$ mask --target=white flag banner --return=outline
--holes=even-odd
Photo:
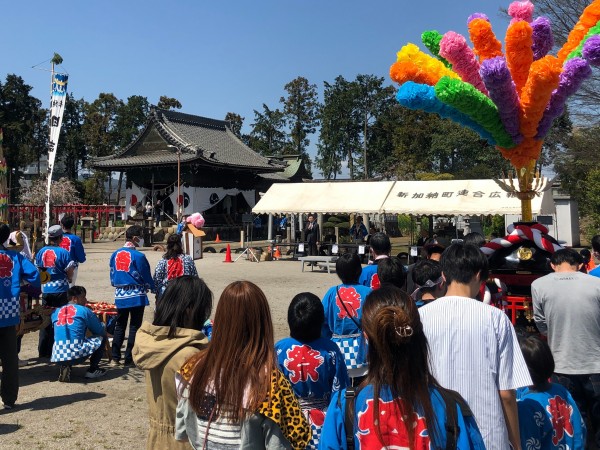
[[[58,143],[66,101],[67,85],[68,75],[56,73],[53,77],[52,86],[52,90],[50,108],[50,139],[48,151],[48,163],[47,186],[45,209],[45,229],[46,243],[50,217],[50,190],[52,182],[52,177]]]

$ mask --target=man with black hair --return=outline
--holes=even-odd
[[[516,400],[516,389],[533,384],[518,344],[515,331],[508,317],[503,311],[475,300],[481,284],[488,277],[488,263],[484,254],[474,245],[453,244],[444,251],[441,260],[442,276],[447,285],[447,295],[419,309],[425,334],[429,343],[433,374],[441,385],[459,392],[467,401],[473,412],[488,450],[507,450],[511,444],[514,449],[521,450]]]
[[[305,230],[305,237],[307,244],[307,256],[318,256],[318,245],[320,241],[320,229],[319,225],[315,220],[314,215],[310,214],[308,217],[308,221]],[[313,265],[316,263],[310,263]]]
[[[132,352],[135,341],[136,332],[142,323],[145,306],[149,305],[147,292],[155,289],[149,263],[145,255],[136,248],[143,246],[142,227],[137,224],[126,229],[126,242],[124,246],[113,253],[110,259],[110,275],[111,283],[115,288],[115,302],[117,313],[112,348],[112,365],[119,365],[121,358],[121,348],[124,338],[129,318],[129,334],[124,359],[125,365],[133,365]]]
[[[300,401],[301,407],[311,425],[312,437],[307,449],[318,448],[320,430],[323,423],[316,415],[323,417],[333,393],[345,388],[349,383],[348,375],[343,355],[337,345],[329,339],[321,338],[321,325],[324,321],[324,309],[319,297],[309,292],[303,292],[293,297],[288,310],[288,323],[290,330],[290,337],[285,338],[276,343],[275,348],[280,370],[290,382],[294,392]]]
[[[42,305],[56,308],[64,306],[68,303],[68,298],[67,293],[71,282],[75,264],[68,251],[60,247],[63,235],[63,231],[61,225],[54,225],[48,228],[48,245],[40,249],[36,254],[35,262],[38,269],[46,272],[49,276],[49,281],[42,285]],[[40,358],[51,358],[52,348],[54,340],[53,328],[51,324],[45,328],[41,329],[39,335],[38,353]]]
[[[79,264],[84,263],[86,259],[85,251],[81,239],[75,234],[71,232],[75,222],[73,215],[66,215],[61,218],[61,223],[63,231],[63,237],[60,246],[69,252],[71,257],[75,264],[71,281],[71,285],[75,284],[77,276]]]
[[[445,249],[445,245],[440,242],[437,237],[435,237],[426,240],[422,249],[422,257],[427,260],[440,261],[442,255]],[[407,274],[407,282],[406,291],[410,294],[414,292],[415,288],[413,278],[413,272],[415,264],[408,265]]]
[[[555,379],[569,390],[585,417],[588,410],[592,412],[590,419],[592,430],[596,445],[600,445],[600,279],[578,271],[583,262],[581,255],[572,249],[560,249],[551,256],[551,266],[554,272],[535,280],[531,287],[535,323],[541,333],[546,336],[555,361]]]
[[[0,227],[0,358],[2,365],[2,374],[0,382],[0,395],[5,409],[12,409],[17,399],[19,388],[16,326],[20,323],[20,298],[21,282],[27,282],[37,289],[40,289],[40,275],[35,266],[21,254],[7,249],[3,244],[8,240],[10,233],[10,228],[3,223]]]
[[[377,268],[380,261],[386,258],[388,258],[391,252],[391,243],[387,234],[381,232],[377,232],[370,238],[370,251],[373,259],[372,263],[363,268],[359,279],[359,283],[372,289],[377,289],[380,285],[380,281],[377,272]]]
[[[377,265],[377,276],[381,286],[385,283],[389,283],[401,289],[405,290],[406,278],[406,273],[403,265],[399,258],[395,257],[386,258],[380,259]]]

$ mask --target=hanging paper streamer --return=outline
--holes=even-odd
[[[524,139],[520,132],[520,123],[519,118],[520,104],[515,85],[511,77],[506,61],[503,57],[496,57],[483,62],[481,68],[481,75],[491,99],[496,105],[503,124],[506,131],[511,137],[515,144],[518,144]]]
[[[541,139],[547,135],[554,120],[563,114],[567,99],[577,91],[585,80],[591,76],[592,70],[589,64],[585,59],[579,58],[573,58],[565,63],[563,71],[560,75],[559,87],[553,92],[549,103],[545,110],[544,115],[538,126],[536,139]]]
[[[477,133],[491,145],[495,145],[495,141],[492,136],[488,132],[466,115],[440,101],[436,96],[434,88],[427,85],[411,82],[407,82],[399,88],[396,98],[401,105],[413,110],[422,110],[426,112],[438,114],[441,118],[447,118],[459,124],[470,128]]]
[[[533,39],[532,47],[534,60],[538,60],[547,55],[554,46],[554,40],[550,20],[545,17],[537,17],[531,24],[532,30],[532,41]]]
[[[572,58],[577,57],[583,57],[583,48],[586,43],[591,37],[595,36],[600,35],[600,23],[590,29],[583,39],[580,43],[575,50],[570,53],[567,58],[567,61]]]
[[[509,148],[514,146],[512,139],[504,129],[496,107],[492,101],[486,96],[469,84],[461,81],[447,77],[443,77],[435,86],[435,91],[437,98],[446,104],[453,107],[469,117],[492,135],[497,144],[503,147]]]
[[[507,31],[506,38],[506,60],[518,93],[520,96],[522,90],[526,83],[531,65],[533,61],[533,54],[532,45],[533,41],[532,36],[533,31],[531,26],[528,22],[522,21],[511,23]]]
[[[593,66],[600,66],[600,36],[591,36],[587,41],[584,46],[582,54],[585,59]]]
[[[423,43],[432,54],[443,63],[446,67],[451,68],[451,64],[444,58],[439,55],[439,44],[443,36],[439,32],[435,30],[427,31],[421,34],[421,38]]]
[[[512,18],[510,23],[511,25],[519,21],[531,22],[533,17],[534,5],[529,1],[516,1],[511,3],[508,9],[508,13]]]
[[[440,55],[449,61],[452,65],[452,70],[458,74],[464,82],[469,83],[483,93],[487,95],[487,91],[481,79],[479,72],[479,64],[473,52],[468,46],[465,38],[461,35],[455,32],[449,31],[444,36],[440,42]]]
[[[502,56],[502,44],[496,37],[493,31],[491,24],[486,16],[482,14],[475,14],[469,18],[468,26],[470,38],[474,46],[473,51],[479,58],[480,64],[484,61],[495,57]]]
[[[544,113],[553,91],[558,87],[560,74],[562,69],[560,62],[556,57],[549,55],[539,60],[534,62],[531,67],[531,72],[521,96],[521,132],[525,137],[532,138],[537,135],[537,127]]]
[[[568,36],[567,41],[559,51],[557,55],[560,62],[564,62],[569,54],[578,47],[578,46],[590,29],[596,25],[600,19],[600,1],[596,0],[587,7],[586,7],[578,22]]]

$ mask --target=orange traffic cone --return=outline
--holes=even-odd
[[[279,259],[281,258],[281,253],[279,247],[277,246],[275,251],[274,258],[278,260]]]
[[[221,241],[218,233],[216,237],[215,243],[220,243]]]
[[[230,244],[227,244],[226,251],[225,260],[222,262],[227,263],[232,263],[231,251]]]

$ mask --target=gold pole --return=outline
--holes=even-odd
[[[535,195],[535,193],[532,188],[534,173],[535,161],[531,161],[528,166],[518,169],[519,192],[517,192],[517,196],[521,201],[522,222],[533,222],[532,200]]]

